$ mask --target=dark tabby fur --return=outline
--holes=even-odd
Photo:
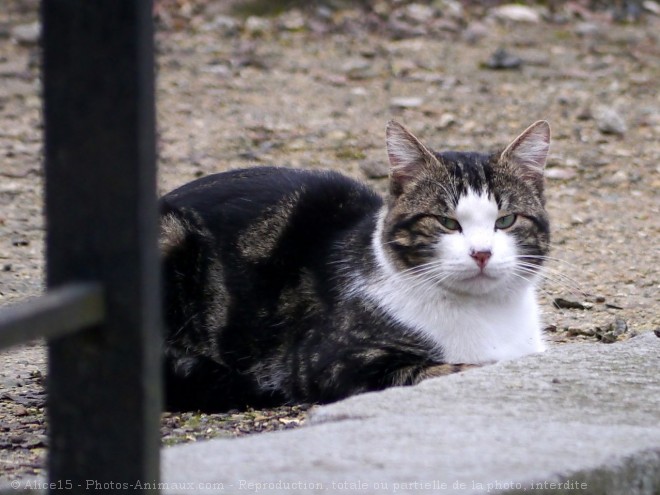
[[[334,172],[311,171],[269,167],[258,167],[207,176],[178,188],[161,198],[161,245],[165,283],[164,309],[166,320],[166,400],[168,409],[199,409],[209,411],[299,403],[325,403],[363,392],[416,383],[421,379],[459,370],[461,365],[444,363],[442,350],[388,315],[374,302],[350,291],[357,272],[367,275],[377,269],[371,243],[384,200],[365,185]],[[548,244],[548,224],[542,201],[542,182],[507,164],[500,154],[435,153],[436,164],[397,167],[397,158],[391,156],[393,167],[383,238],[385,248],[397,267],[405,269],[425,261],[432,254],[430,246],[444,232],[428,214],[441,215],[455,207],[454,200],[440,184],[452,184],[459,194],[466,188],[485,188],[496,195],[498,203],[510,203],[523,210],[530,219],[516,235],[539,266]]]

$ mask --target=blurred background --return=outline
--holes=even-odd
[[[565,1],[525,2],[432,0],[428,1],[343,0],[275,1],[155,0],[153,11],[156,26],[159,189],[161,193],[200,176],[233,168],[267,165],[336,169],[364,181],[383,193],[387,190],[388,165],[383,133],[388,119],[398,119],[435,150],[490,151],[505,146],[531,123],[542,118],[551,122],[553,138],[547,171],[547,202],[552,221],[554,262],[549,265],[541,296],[547,338],[557,344],[579,340],[609,343],[660,327],[660,251],[657,246],[660,233],[660,6],[657,1]],[[0,306],[40,293],[43,286],[42,150],[38,0],[2,0],[0,15]],[[46,446],[43,391],[44,351],[40,342],[0,355],[0,468],[9,475],[40,474]],[[304,408],[231,415],[167,415],[162,419],[165,445],[210,436],[232,436],[298,426],[304,419]]]

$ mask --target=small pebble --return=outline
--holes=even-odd
[[[378,161],[365,161],[360,163],[360,168],[365,175],[367,177],[371,179],[378,179],[385,178],[389,176],[389,167],[385,163]]]
[[[358,80],[367,79],[375,76],[376,73],[372,62],[364,58],[356,58],[354,59],[350,59],[344,63],[340,70],[351,80]]]
[[[423,26],[402,21],[395,19],[390,19],[387,24],[387,30],[393,39],[402,39],[426,36],[428,36],[427,29]]]
[[[483,63],[484,67],[495,70],[509,70],[521,68],[523,62],[521,58],[509,52],[501,47],[494,51],[487,61]]]
[[[596,328],[596,335],[602,343],[612,343],[616,341],[621,337],[628,332],[629,329],[626,321],[621,318],[616,317],[613,322],[609,324],[606,328],[602,329],[599,327]]]
[[[444,129],[456,123],[456,116],[451,113],[442,113],[438,119],[436,126],[437,129]]]
[[[235,18],[229,16],[223,15],[217,15],[213,20],[211,29],[218,30],[226,34],[235,34],[238,28],[238,23]]]
[[[589,337],[596,335],[596,331],[594,329],[586,328],[566,327],[565,331],[571,335],[581,335]]]
[[[438,7],[443,17],[447,17],[460,20],[463,20],[467,17],[463,7],[462,2],[455,0],[435,0],[431,3],[433,3],[434,7]]]
[[[584,37],[597,36],[601,34],[601,29],[599,25],[595,23],[589,22],[582,22],[575,25],[574,32],[579,36]]]
[[[12,38],[20,44],[25,45],[35,45],[38,43],[41,33],[41,26],[39,22],[36,21],[32,23],[19,25],[13,28],[11,32]]]
[[[583,303],[562,298],[556,298],[553,300],[553,304],[556,308],[565,309],[582,309],[580,310],[591,309],[589,305]]]
[[[433,7],[426,5],[418,3],[414,3],[408,5],[405,9],[405,16],[411,20],[415,22],[422,23],[427,22],[433,19],[436,15],[436,11]]]
[[[23,435],[17,434],[19,435],[13,435],[9,437],[9,441],[13,444],[20,444],[24,442],[26,437]]]
[[[513,4],[507,4],[494,8],[491,12],[494,17],[499,20],[508,21],[527,23],[538,23],[541,19],[540,14],[533,8],[521,5]]]
[[[574,178],[576,174],[575,170],[571,169],[563,168],[547,168],[544,173],[545,177],[551,179],[566,180]]]
[[[489,30],[486,25],[478,21],[474,21],[469,24],[461,34],[463,40],[470,44],[474,44],[478,42],[489,34]]]
[[[627,131],[627,124],[621,115],[614,109],[610,107],[600,106],[594,110],[593,115],[597,126],[600,131],[605,134],[624,135]]]
[[[22,448],[32,449],[38,447],[43,447],[47,445],[47,437],[44,435],[40,435],[38,436],[29,438],[24,442],[21,445]]]
[[[368,91],[363,87],[355,87],[350,89],[350,94],[357,96],[366,96],[368,95]]]
[[[580,156],[580,166],[587,168],[599,168],[607,165],[611,162],[611,158],[604,156],[600,155],[597,151],[593,150],[588,150]]]
[[[645,10],[652,13],[656,15],[660,15],[660,4],[656,1],[651,0],[647,0],[642,2],[642,5]]]
[[[390,106],[397,108],[416,108],[422,105],[423,99],[419,97],[395,97],[390,100]]]
[[[300,10],[296,9],[288,11],[280,16],[280,23],[283,28],[290,31],[298,31],[304,28],[306,23],[305,18]]]
[[[260,17],[255,16],[251,16],[246,19],[244,26],[245,31],[250,34],[255,35],[260,35],[270,30],[271,28],[271,22],[267,19]]]
[[[26,416],[28,415],[28,411],[27,410],[24,406],[20,406],[20,405],[16,407],[15,406],[14,411],[13,410],[15,416],[20,417]]]
[[[623,170],[619,170],[613,174],[608,178],[607,177],[606,182],[609,184],[622,184],[628,182],[629,178],[627,173]]]
[[[589,104],[584,104],[586,105],[581,106],[577,113],[576,118],[583,121],[587,120],[591,120],[593,117],[593,113]]]

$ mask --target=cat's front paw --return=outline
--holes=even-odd
[[[460,364],[446,364],[434,365],[424,369],[417,377],[416,383],[418,383],[426,379],[448,375],[464,371],[473,368],[481,367],[481,365],[458,363]]]

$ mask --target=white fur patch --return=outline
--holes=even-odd
[[[158,239],[160,252],[162,256],[167,256],[175,249],[179,247],[185,240],[187,232],[185,226],[180,219],[176,217],[172,212],[160,218],[160,234]]]
[[[445,362],[454,363],[481,364],[510,359],[544,350],[540,329],[540,321],[533,280],[525,280],[513,274],[515,245],[509,235],[501,231],[495,231],[494,224],[498,214],[496,203],[486,195],[473,192],[459,199],[456,211],[457,219],[461,224],[462,232],[442,235],[438,245],[437,263],[421,274],[414,271],[402,272],[394,267],[383,248],[381,240],[386,209],[382,211],[371,244],[379,266],[377,274],[367,279],[355,280],[351,290],[369,298],[393,318],[418,333],[438,348]],[[490,250],[493,254],[482,274],[469,253],[471,247],[480,250]]]

